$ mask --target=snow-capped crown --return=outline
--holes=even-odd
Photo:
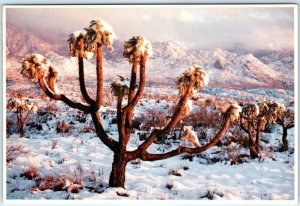
[[[133,36],[132,38],[127,41],[124,42],[124,49],[123,56],[127,58],[129,58],[129,63],[138,62],[142,59],[140,58],[146,55],[150,57],[153,53],[152,46],[150,42],[148,40],[141,36]]]
[[[241,107],[239,106],[237,102],[233,101],[229,101],[226,105],[222,107],[222,111],[225,115],[229,115],[229,116],[231,123],[232,123],[239,118],[239,116],[242,111]]]
[[[282,115],[286,109],[284,104],[282,103],[270,100],[266,100],[262,102],[261,102],[259,106],[260,108],[261,113],[266,116],[271,123],[275,123],[278,117]]]
[[[31,80],[35,80],[43,76],[47,66],[46,63],[46,58],[40,54],[34,53],[30,55],[26,55],[22,61],[22,67],[21,74],[25,77],[29,78]]]
[[[201,67],[197,65],[196,65],[189,67],[189,69],[183,73],[178,77],[176,82],[180,87],[180,93],[183,94],[184,94],[187,86],[188,85],[192,82],[194,82],[194,89],[200,89],[207,85],[209,81],[209,77],[207,73]]]
[[[124,76],[119,76],[118,74],[118,79],[114,81],[111,85],[110,89],[112,93],[114,96],[127,95],[129,91],[130,80],[127,78],[122,77]]]
[[[95,53],[96,52],[95,50],[97,47],[97,43],[103,44],[111,51],[113,50],[112,43],[113,45],[113,41],[116,37],[116,36],[110,24],[109,25],[106,21],[99,19],[97,20],[92,20],[90,24],[89,28],[86,28],[87,33],[86,36],[86,41],[87,49],[90,51]]]
[[[25,111],[31,111],[36,112],[38,108],[38,104],[28,99],[16,98],[10,98],[7,103],[7,108],[10,110],[21,109]]]
[[[243,114],[249,117],[255,117],[259,115],[260,111],[260,110],[259,106],[255,103],[246,103],[245,105],[244,103],[242,110]]]
[[[89,59],[92,58],[93,54],[97,52],[97,50],[98,44],[102,44],[106,46],[110,51],[113,51],[113,46],[112,48],[113,41],[116,37],[116,36],[111,26],[106,22],[103,20],[99,19],[97,20],[93,20],[90,22],[90,26],[84,30],[75,31],[69,35],[69,40],[68,38],[69,45],[69,49],[70,53],[72,56],[81,57]]]

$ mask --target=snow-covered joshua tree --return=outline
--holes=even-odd
[[[279,150],[283,152],[284,151],[288,150],[288,138],[287,140],[288,134],[288,130],[294,127],[294,115],[295,115],[293,110],[289,109],[288,109],[282,114],[284,115],[279,116],[277,120],[277,123],[282,126],[282,145],[280,149]]]
[[[45,80],[43,75],[37,75],[37,78],[41,88],[52,99],[62,101],[71,107],[75,108],[90,114],[92,118],[97,134],[100,139],[114,154],[111,173],[109,179],[109,187],[124,187],[125,183],[125,171],[127,163],[138,158],[145,161],[152,161],[165,159],[185,153],[195,154],[205,151],[215,145],[222,137],[230,125],[238,116],[240,108],[236,105],[230,104],[224,112],[224,121],[220,130],[212,140],[203,146],[198,145],[192,148],[180,145],[175,149],[162,154],[151,154],[146,150],[154,143],[157,138],[165,138],[185,114],[186,109],[188,105],[188,101],[193,94],[194,90],[201,90],[208,82],[208,76],[202,68],[196,65],[191,67],[185,72],[181,74],[176,82],[180,90],[179,100],[171,117],[167,124],[162,128],[152,130],[147,139],[136,148],[130,151],[126,148],[131,136],[132,126],[132,118],[135,107],[143,94],[146,82],[146,63],[148,58],[152,53],[152,46],[143,36],[134,36],[129,40],[124,42],[124,51],[123,56],[129,59],[129,62],[132,66],[130,79],[119,76],[119,79],[111,84],[111,90],[113,94],[118,97],[117,110],[118,140],[111,138],[105,131],[101,122],[99,109],[102,104],[103,77],[102,56],[102,45],[107,46],[111,51],[114,33],[109,25],[102,20],[91,21],[90,27],[82,31],[75,32],[70,35],[69,43],[71,55],[78,57],[79,71],[79,82],[82,95],[86,103],[73,102],[63,94],[58,94],[52,90]],[[91,98],[86,89],[84,78],[83,58],[88,58],[91,53],[96,54],[97,58],[96,72],[97,78],[96,99]],[[127,103],[123,106],[123,100],[127,95]],[[29,76],[30,80],[36,74]],[[40,68],[38,64],[36,68]]]
[[[34,113],[37,111],[38,107],[37,103],[34,102],[28,99],[20,98],[10,98],[7,103],[7,109],[12,111],[16,113],[17,117],[17,123],[19,131],[20,137],[23,137],[24,135],[24,125],[30,116],[31,112],[35,112]],[[25,117],[24,118],[23,114],[26,113]]]
[[[284,104],[277,102],[269,100],[261,100],[259,104],[255,103],[247,103],[243,105],[240,125],[243,130],[248,134],[249,138],[249,143],[250,155],[253,159],[259,157],[260,145],[260,141],[261,131],[263,131],[267,125],[274,124],[282,115],[285,110]],[[253,139],[255,135],[255,140]]]

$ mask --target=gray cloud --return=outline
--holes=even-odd
[[[68,33],[88,26],[90,20],[100,18],[105,20],[111,24],[115,31],[119,40],[123,41],[134,35],[143,35],[151,41],[164,41],[171,40],[180,42],[186,46],[196,48],[228,48],[241,45],[249,49],[292,49],[294,46],[294,7],[256,7],[250,6],[236,7],[228,6],[224,7],[216,6],[104,6],[100,7],[80,6],[78,7],[61,7],[7,8],[6,16],[7,22],[23,27],[28,28],[45,36],[49,35],[48,31],[53,31],[53,36],[61,35],[59,38],[66,39]]]

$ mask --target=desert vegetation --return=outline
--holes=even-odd
[[[30,140],[36,137],[24,134],[27,127],[28,133],[40,135],[48,145],[41,144],[40,155],[48,160],[45,171],[32,164],[23,167],[18,176],[9,169],[10,181],[14,182],[18,177],[30,182],[31,193],[50,190],[69,193],[64,199],[70,199],[70,194],[79,194],[81,189],[100,194],[107,192],[114,188],[120,188],[114,193],[120,198],[129,198],[133,196],[126,185],[132,185],[137,183],[132,174],[132,169],[141,170],[145,165],[159,168],[168,179],[161,184],[161,188],[174,196],[179,195],[181,187],[176,178],[184,179],[186,175],[198,179],[193,175],[205,173],[205,167],[220,163],[231,167],[228,171],[234,175],[234,167],[238,165],[242,168],[249,163],[259,164],[264,161],[277,161],[283,164],[290,164],[294,150],[289,145],[287,131],[294,127],[294,113],[292,107],[287,108],[283,103],[270,99],[222,98],[218,96],[207,95],[205,89],[209,84],[209,75],[201,65],[192,65],[181,72],[175,81],[172,89],[177,91],[166,94],[149,92],[146,74],[153,50],[151,43],[143,36],[134,36],[123,43],[123,57],[128,61],[129,75],[118,75],[112,80],[105,77],[103,49],[113,52],[114,31],[108,23],[100,19],[91,21],[89,26],[83,30],[73,32],[68,39],[70,55],[78,61],[78,78],[69,82],[71,88],[63,88],[69,78],[61,78],[59,65],[54,65],[41,54],[35,53],[26,55],[21,62],[21,75],[37,85],[44,95],[38,98],[39,105],[46,105],[37,111],[37,103],[25,98],[11,98],[7,100],[7,109],[17,115],[17,125],[21,137],[26,137]],[[11,167],[15,161],[30,152],[18,144],[6,148],[7,164]],[[230,198],[214,188],[208,187],[196,196],[201,199]],[[95,84],[87,85],[86,76],[86,61],[95,61]],[[77,162],[81,158],[85,161],[83,166],[74,164],[74,159],[70,163],[66,156],[70,154],[76,156]],[[176,164],[166,168],[166,159],[177,158]],[[106,168],[105,178],[102,168],[97,171],[91,167],[92,163]],[[21,185],[15,185],[8,193],[21,190]],[[75,85],[79,87],[79,95],[73,96]],[[279,133],[278,126],[282,131],[280,143],[276,139]],[[207,182],[215,177],[211,174],[207,174]],[[160,194],[156,199],[165,199],[169,197]],[[53,168],[60,168],[58,173],[49,171]],[[64,155],[65,147],[72,151]],[[147,166],[142,174],[147,178]],[[29,117],[32,112],[36,113],[31,121]],[[109,159],[111,166],[103,165]],[[276,132],[271,131],[272,126],[276,128]],[[261,191],[260,198],[265,198]],[[219,60],[217,64],[222,66]],[[69,168],[63,168],[67,164]],[[270,197],[277,199],[268,193]],[[192,176],[190,171],[194,171]]]

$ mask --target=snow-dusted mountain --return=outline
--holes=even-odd
[[[294,70],[293,53],[281,52],[266,53],[257,57],[250,53],[240,52],[231,52],[220,49],[211,49],[191,50],[178,43],[173,41],[167,42],[157,42],[153,43],[153,56],[149,58],[147,69],[147,80],[154,82],[162,82],[167,83],[174,80],[180,73],[192,65],[197,64],[203,67],[208,73],[210,77],[210,81],[209,85],[213,85],[231,87],[255,87],[278,88],[287,88],[292,89],[294,82]],[[16,27],[12,25],[7,25],[6,43],[8,60],[11,58],[20,59],[26,54],[34,52],[38,52],[44,55],[56,66],[61,69],[61,75],[77,75],[77,62],[76,58],[71,58],[67,55],[68,47],[67,41],[63,46],[59,43],[48,42],[40,38],[35,34]],[[123,49],[122,42],[117,40],[113,45],[115,49],[113,53],[110,53],[104,48],[104,56],[106,60],[104,63],[105,69],[105,74],[110,78],[117,74],[122,75],[129,76],[131,67],[126,59],[122,55]],[[94,76],[94,66],[95,60],[86,61],[87,73],[88,76]]]

